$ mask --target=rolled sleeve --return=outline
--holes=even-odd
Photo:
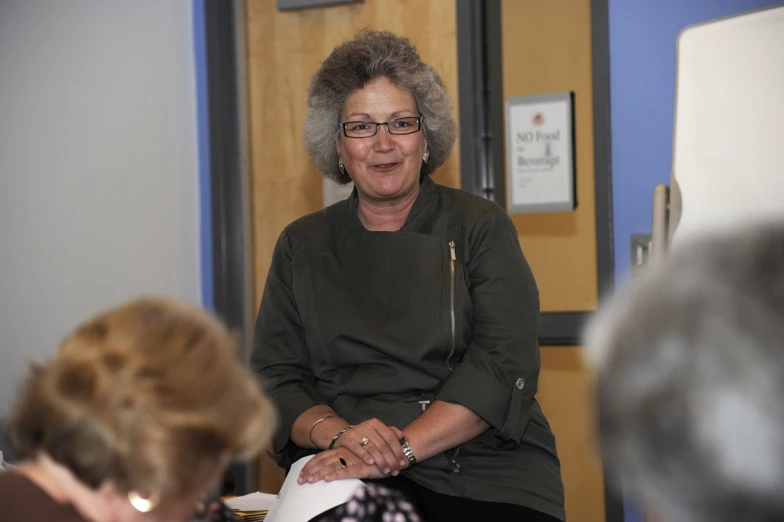
[[[461,360],[439,390],[438,399],[463,405],[485,420],[493,429],[493,434],[500,444],[519,444],[529,420],[531,407],[538,385],[540,358],[538,342],[539,320],[539,303],[538,292],[532,272],[522,253],[515,228],[506,213],[499,206],[480,218],[469,234],[465,263],[469,284],[469,292],[474,310],[472,337]]]
[[[308,348],[293,288],[292,248],[285,230],[276,244],[256,323],[251,362],[251,368],[259,376],[263,388],[277,409],[279,425],[272,441],[271,456],[285,469],[299,456],[309,452],[293,445],[289,440],[292,427],[299,416],[313,406],[322,403],[317,392]]]

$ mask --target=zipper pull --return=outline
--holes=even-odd
[[[430,400],[421,400],[417,402],[419,402],[421,406],[422,412],[425,412],[428,406],[431,402]]]
[[[455,243],[454,241],[450,241],[449,244],[451,260],[456,262]]]

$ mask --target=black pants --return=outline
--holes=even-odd
[[[402,476],[375,481],[381,486],[400,491],[416,508],[418,512],[426,522],[559,522],[559,519],[523,506],[512,504],[482,501],[441,494],[425,488]]]

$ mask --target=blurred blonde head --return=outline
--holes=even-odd
[[[230,459],[248,459],[261,450],[274,430],[274,412],[255,379],[237,360],[235,342],[223,326],[198,308],[169,300],[141,299],[101,314],[80,326],[64,340],[48,363],[34,366],[9,421],[9,436],[19,459],[33,459],[43,455],[67,469],[81,483],[95,490],[110,483],[115,490],[160,499],[161,505],[180,499],[193,499],[214,481]]]

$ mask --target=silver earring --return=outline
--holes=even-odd
[[[136,510],[141,513],[147,513],[153,510],[159,504],[159,497],[153,493],[146,498],[142,497],[137,491],[131,491],[127,493],[129,501]]]
[[[430,152],[426,151],[423,156],[423,162],[426,163],[427,163],[429,157],[429,153]]]
[[[339,159],[339,169],[341,173],[345,173],[345,168],[343,162],[342,164],[342,160]]]

